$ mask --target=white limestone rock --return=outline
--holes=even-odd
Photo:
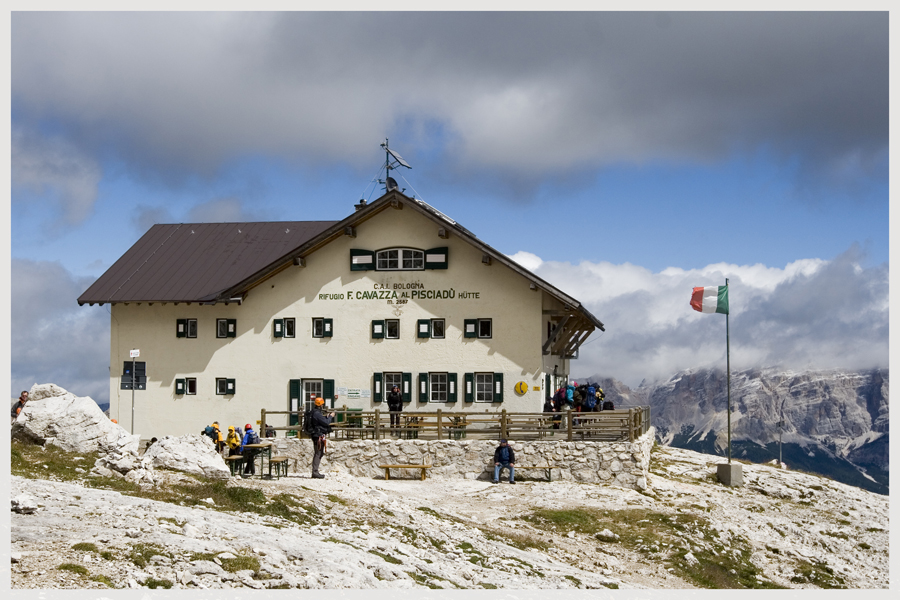
[[[69,452],[84,453],[98,451],[103,453],[116,452],[137,455],[140,436],[130,434],[117,424],[109,420],[93,399],[89,397],[79,397],[54,384],[35,384],[29,393],[30,399],[12,426],[11,437],[33,443],[52,443]]]
[[[21,514],[32,514],[38,511],[38,506],[34,498],[26,493],[22,493],[11,499],[11,511]]]
[[[143,456],[144,460],[154,467],[164,467],[170,469],[204,476],[215,479],[227,479],[230,475],[230,471],[221,455],[217,452],[213,443],[208,437],[189,434],[179,437],[165,436],[149,447]]]

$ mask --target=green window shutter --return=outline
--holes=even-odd
[[[464,338],[477,338],[477,319],[464,319]]]
[[[417,322],[417,338],[430,338],[431,332],[431,323],[430,319],[419,319]]]
[[[330,401],[330,407],[334,409],[335,401],[334,396],[335,390],[334,379],[324,379],[323,382],[323,398],[326,402]]]
[[[373,373],[373,402],[382,402],[384,397],[383,390],[383,373],[379,372]]]
[[[180,338],[182,337],[186,337],[187,319],[176,319],[176,337]]]
[[[493,384],[494,388],[493,392],[493,402],[503,402],[503,373],[494,373],[494,379]]]
[[[283,337],[284,333],[284,319],[273,319],[273,337],[278,338]]]
[[[464,402],[474,402],[474,373],[465,373],[464,378]]]
[[[375,270],[375,255],[374,251],[359,249],[350,249],[350,271],[356,271]]]
[[[234,395],[236,392],[236,384],[235,379],[226,379],[226,395]]]
[[[454,403],[457,402],[458,395],[457,392],[457,373],[448,373],[448,402]]]
[[[418,394],[420,402],[428,402],[428,373],[419,373],[419,387]]]
[[[448,247],[440,247],[425,251],[425,269],[448,269]]]
[[[186,388],[186,383],[185,379],[175,379],[175,395],[184,395]]]
[[[301,411],[303,406],[302,399],[301,400],[302,387],[301,380],[297,379],[291,379],[289,382],[289,406],[288,410],[293,411]],[[299,414],[291,414],[289,417],[289,425],[299,425],[300,421],[300,417]]]
[[[402,387],[401,391],[402,397],[403,402],[411,402],[411,373],[402,373]]]
[[[547,399],[551,398],[551,376],[550,374],[546,374],[545,381],[545,387],[544,394]]]
[[[236,319],[227,319],[227,337],[236,337]]]
[[[324,323],[324,328],[323,337],[332,337],[333,329],[333,320],[334,319],[330,318],[323,319]]]
[[[385,320],[373,320],[371,330],[371,337],[374,339],[383,339],[385,336]]]

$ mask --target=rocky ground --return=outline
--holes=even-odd
[[[54,467],[41,468],[39,451],[32,474],[14,465],[11,487],[12,588],[112,588],[134,587],[211,588],[504,588],[508,589],[758,587],[817,588],[887,588],[889,583],[888,498],[812,475],[781,470],[767,465],[744,465],[744,487],[728,489],[715,481],[716,457],[661,446],[653,451],[648,490],[641,492],[602,485],[567,482],[520,481],[516,486],[473,480],[381,480],[331,473],[323,480],[313,480],[305,473],[274,481],[236,479],[207,485],[200,477],[157,470],[157,486],[120,485],[117,492],[79,467],[65,470],[67,477],[53,477]],[[224,510],[243,503],[243,510]]]

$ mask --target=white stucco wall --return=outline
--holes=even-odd
[[[139,348],[147,365],[148,389],[135,392],[135,432],[145,437],[196,433],[214,419],[224,426],[257,422],[261,410],[288,410],[289,379],[333,379],[336,388],[372,390],[374,372],[396,371],[412,373],[413,395],[405,410],[416,411],[540,411],[544,395],[544,374],[557,365],[559,374],[568,373],[567,361],[542,355],[541,346],[546,334],[546,318],[541,311],[557,301],[529,288],[530,282],[502,264],[483,265],[481,251],[455,236],[441,240],[436,223],[413,210],[389,208],[356,227],[356,238],[345,236],[306,256],[306,267],[290,267],[250,290],[242,305],[118,304],[111,307],[111,416],[128,429],[131,415],[131,391],[119,389],[120,375],[131,348]],[[373,250],[396,246],[423,249],[449,247],[449,268],[445,270],[406,271],[350,271],[350,248]],[[457,403],[420,403],[416,387],[421,372],[455,372],[459,387]],[[468,372],[503,372],[503,403],[464,402],[464,376]],[[417,319],[445,318],[446,339],[417,339]],[[464,319],[489,318],[493,320],[492,339],[463,338]],[[372,319],[400,319],[400,339],[371,339]],[[273,318],[296,318],[296,338],[274,338]],[[197,339],[175,337],[176,318],[197,318]],[[334,334],[329,338],[312,338],[312,318],[333,318]],[[403,291],[412,296],[407,286],[446,291],[453,298],[425,299],[402,297]],[[237,319],[236,338],[215,338],[216,318]],[[197,395],[175,395],[175,379],[197,377]],[[236,379],[236,393],[227,397],[214,394],[216,377]],[[367,409],[377,406],[370,397],[355,399],[341,394],[334,404]],[[388,289],[391,299],[362,299],[363,294]],[[519,380],[528,383],[529,391],[520,397],[513,389]],[[284,415],[266,419],[275,425],[288,424]]]

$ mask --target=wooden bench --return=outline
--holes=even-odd
[[[236,465],[239,470],[242,467],[244,458],[242,455],[238,454],[236,455],[228,456],[224,459],[228,465],[230,469],[232,476],[235,476],[235,471]]]
[[[426,480],[426,470],[433,466],[429,464],[412,465],[408,464],[405,465],[395,464],[393,465],[378,465],[379,468],[385,469],[385,480],[390,479],[389,470],[392,469],[421,469],[421,480]]]
[[[523,469],[541,469],[546,471],[548,481],[552,481],[552,468],[559,468],[559,465],[533,466],[524,466],[516,464],[514,466],[516,471]]]
[[[276,477],[287,476],[288,474],[288,457],[282,456],[274,456],[269,460],[270,474],[274,465],[274,468]]]

